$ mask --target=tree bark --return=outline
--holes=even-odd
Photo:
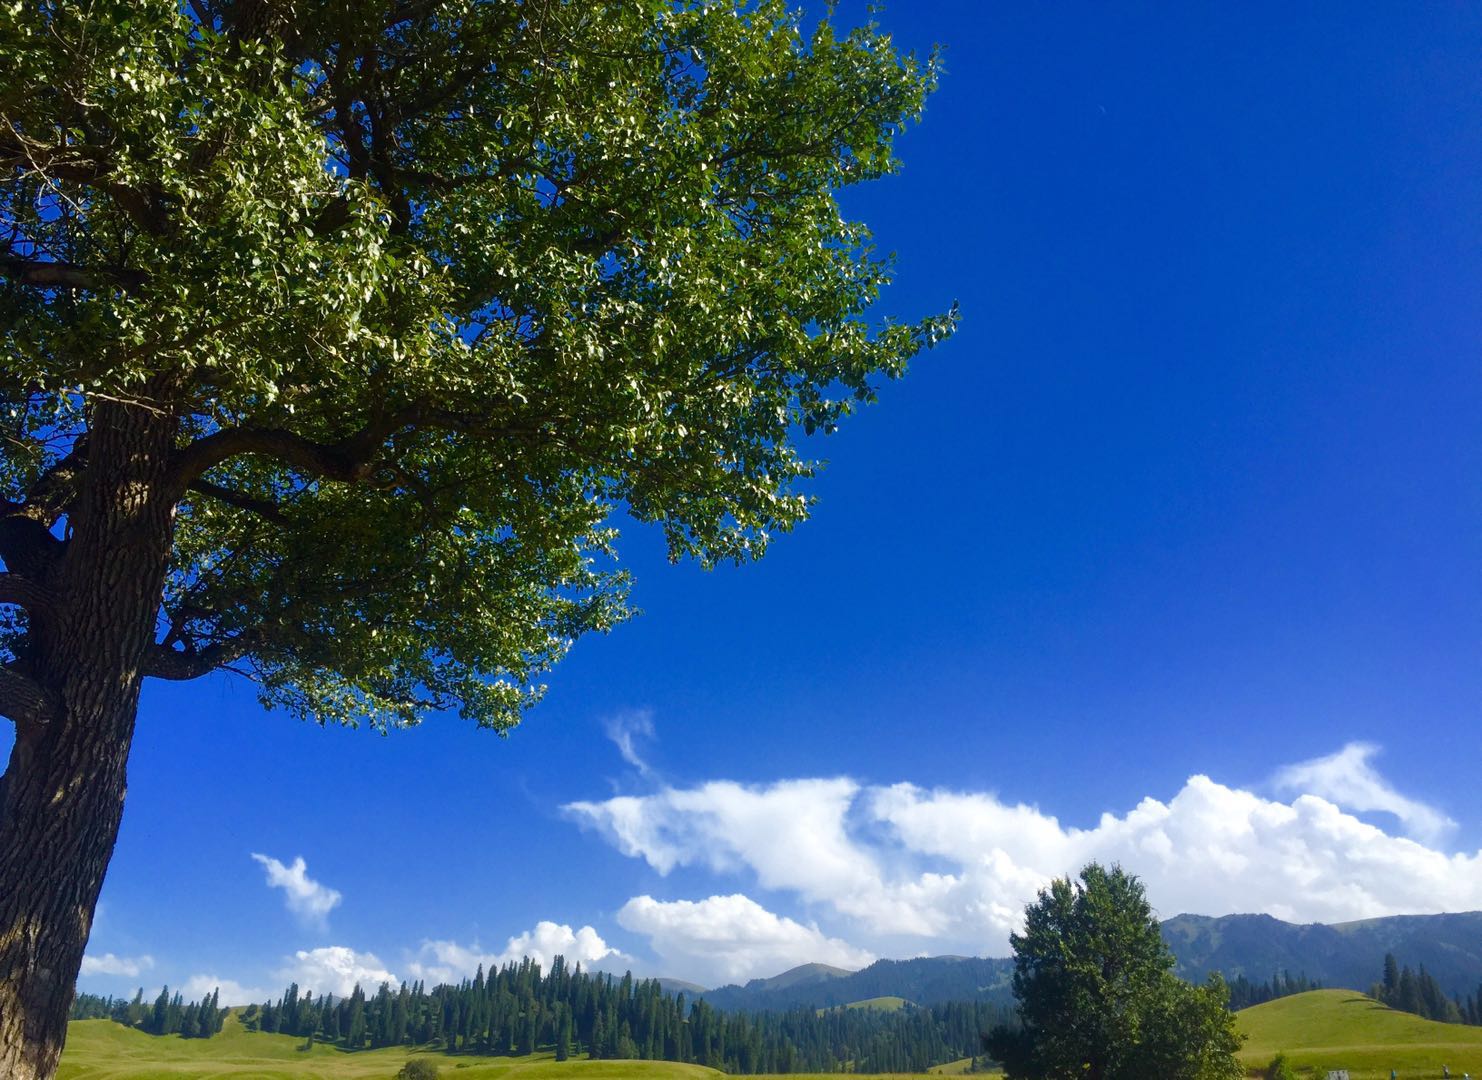
[[[147,651],[152,644],[173,535],[174,504],[166,482],[175,431],[174,419],[135,405],[98,405],[91,416],[87,469],[69,517],[70,538],[46,581],[57,601],[47,619],[32,619],[26,661],[31,676],[60,702],[59,714],[47,722],[16,721],[16,741],[0,789],[0,1076],[17,1080],[47,1080],[54,1074],[65,1040],[68,1014],[95,907],[122,817],[128,757]]]

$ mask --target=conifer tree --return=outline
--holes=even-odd
[[[602,1015],[599,1011],[595,1016],[588,1048],[590,1058],[599,1059],[607,1056],[605,1052],[606,1042],[606,1031]]]
[[[555,1046],[555,1061],[567,1061],[570,1055],[572,1032],[572,1025],[570,1012],[563,1006],[560,1012],[559,1024]]]
[[[169,987],[165,984],[155,1000],[150,1022],[149,1029],[153,1034],[160,1035],[166,1034],[170,1007]]]

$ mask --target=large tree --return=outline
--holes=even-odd
[[[612,548],[618,510],[663,528],[673,558],[746,561],[807,514],[800,432],[826,431],[952,325],[950,314],[907,326],[866,317],[889,268],[835,203],[837,189],[893,171],[892,137],[920,111],[934,67],[898,53],[878,30],[806,26],[780,2],[740,0],[38,0],[0,6],[0,336],[0,712],[15,723],[15,744],[0,792],[0,1075],[49,1077],[63,1045],[68,1005],[122,811],[126,764],[142,682],[231,670],[255,679],[263,701],[317,721],[396,727],[443,709],[504,732],[539,695],[538,676],[580,636],[625,618],[625,577]]]
[[[998,1028],[985,1040],[986,1050],[1002,1063],[1008,1080],[1236,1080],[1244,1074],[1233,1055],[1240,1045],[1224,982],[1217,976],[1203,986],[1192,986],[1173,975],[1174,960],[1138,879],[1115,866],[1110,870],[1092,862],[1081,871],[1078,880],[1055,879],[1026,910],[1024,932],[1010,936],[1014,955],[1013,989],[1018,1005],[1020,1026]]]

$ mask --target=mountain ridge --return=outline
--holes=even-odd
[[[1162,933],[1175,957],[1175,971],[1184,978],[1199,982],[1216,970],[1230,980],[1241,976],[1262,983],[1281,973],[1303,975],[1327,987],[1366,991],[1381,978],[1384,955],[1392,952],[1402,965],[1424,966],[1449,996],[1467,996],[1482,986],[1482,911],[1425,915],[1395,915],[1331,924],[1286,922],[1266,914],[1198,915],[1183,913],[1162,922]],[[826,1008],[879,997],[900,997],[919,1005],[967,1000],[1011,1002],[1012,958],[942,956],[879,961],[853,972],[823,964],[803,964],[775,976],[703,990],[684,989],[717,1009],[739,1011],[784,1010],[799,1007]]]

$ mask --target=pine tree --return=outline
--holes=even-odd
[[[595,1017],[591,1035],[589,1041],[589,1056],[594,1059],[600,1059],[605,1057],[606,1035],[602,1014],[598,1012]]]
[[[1418,982],[1410,968],[1406,964],[1401,971],[1398,986],[1396,1008],[1421,1016],[1424,1010],[1424,1003]]]
[[[1393,954],[1388,952],[1384,959],[1383,974],[1384,1002],[1393,1005],[1398,999],[1400,976],[1399,966]]]
[[[166,1032],[170,1002],[169,988],[165,984],[155,1001],[148,1028],[152,1034],[161,1035]]]

